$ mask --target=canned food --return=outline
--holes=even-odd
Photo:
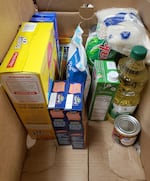
[[[118,143],[123,144],[121,145],[129,146],[134,144],[141,129],[141,127],[139,121],[134,117],[130,115],[120,115],[116,117],[114,122],[114,126],[113,135],[112,135],[114,140]]]

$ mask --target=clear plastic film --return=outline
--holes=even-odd
[[[97,29],[97,33],[99,37],[105,37],[110,47],[114,50],[124,55],[129,56],[130,53],[133,46],[137,45],[141,45],[145,46],[148,50],[147,56],[145,60],[147,64],[150,64],[150,40],[147,33],[143,23],[142,22],[139,15],[137,10],[133,8],[107,8],[109,9],[104,9],[96,12],[96,15],[98,19]]]

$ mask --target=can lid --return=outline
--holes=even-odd
[[[142,60],[146,57],[147,51],[147,49],[145,47],[140,45],[137,45],[133,47],[130,54],[130,57],[136,60]]]
[[[127,136],[134,136],[138,134],[140,132],[141,128],[139,121],[134,117],[130,115],[120,115],[116,117],[114,124],[116,130],[121,134]]]

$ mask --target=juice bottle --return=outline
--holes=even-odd
[[[123,61],[121,58],[118,64],[120,65],[119,76],[120,84],[118,89],[113,100],[111,107],[109,111],[109,117],[114,118],[120,114],[132,114],[135,110],[140,101],[140,95],[148,79],[148,72],[144,62],[145,57],[147,53],[147,49],[145,47],[141,46],[138,45],[133,47],[130,54],[130,57],[123,58]]]

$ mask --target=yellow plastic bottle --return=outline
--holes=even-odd
[[[117,116],[121,114],[132,114],[135,110],[140,101],[140,95],[148,79],[148,72],[144,62],[145,57],[147,53],[147,49],[145,47],[141,46],[138,45],[133,47],[130,54],[130,57],[123,58],[123,61],[122,58],[119,62],[120,67],[119,74],[120,85],[117,91],[113,100],[112,105],[109,111],[109,118],[113,119]]]

